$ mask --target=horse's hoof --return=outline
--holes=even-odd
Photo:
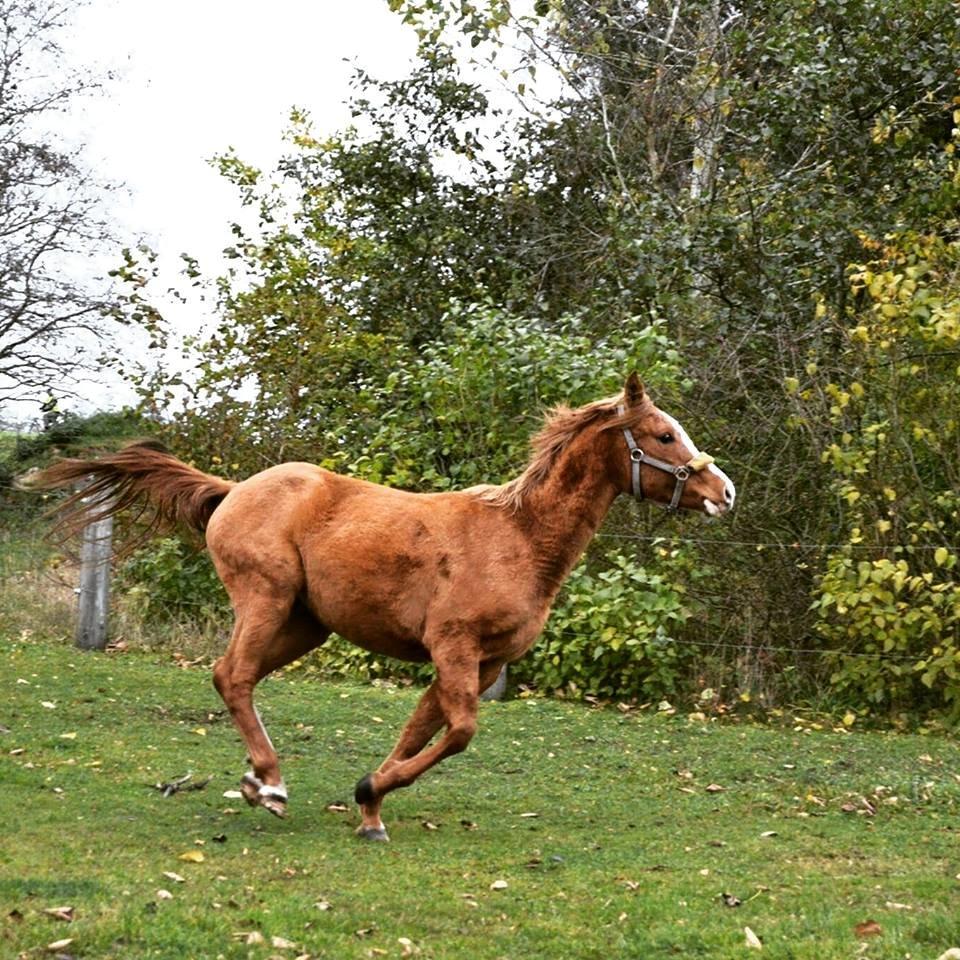
[[[247,773],[241,778],[240,788],[244,798],[250,806],[256,806],[260,805],[261,800],[259,791],[263,784],[251,773]]]
[[[277,817],[285,818],[287,814],[287,802],[286,791],[282,784],[278,786],[265,785],[251,772],[247,772],[241,779],[241,791],[246,802],[251,806],[262,806]]]
[[[276,797],[261,797],[260,804],[270,812],[281,819],[286,818],[287,814],[286,802]]]
[[[361,825],[356,831],[356,835],[362,839],[375,842],[389,842],[389,837],[385,829],[382,825],[378,827],[370,827]]]
[[[356,784],[354,797],[355,801],[358,805],[365,805],[373,803],[378,798],[373,787],[373,773],[368,773]]]

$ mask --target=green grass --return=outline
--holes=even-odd
[[[261,685],[260,709],[280,751],[291,796],[291,817],[284,822],[225,797],[245,769],[244,751],[202,669],[180,669],[152,654],[83,655],[63,645],[0,641],[3,697],[0,701],[0,957],[42,957],[49,942],[72,937],[64,952],[78,958],[140,958],[399,957],[406,951],[422,958],[740,958],[754,954],[745,945],[744,926],[756,932],[768,958],[935,958],[960,942],[960,769],[955,744],[945,738],[720,724],[530,699],[483,706],[480,732],[470,749],[387,799],[384,814],[393,842],[383,846],[354,838],[355,812],[331,812],[328,804],[349,801],[355,780],[387,753],[417,691],[319,684],[290,673]],[[207,789],[163,798],[151,785],[189,771],[214,777]],[[875,920],[882,929],[862,954],[854,926]],[[50,919],[43,910],[72,905],[73,923]],[[875,808],[874,816],[841,810],[863,798]],[[264,935],[263,945],[234,939],[253,930]],[[720,903],[722,891],[745,901],[735,909]],[[271,945],[272,936],[295,942],[297,950]],[[198,849],[201,863],[184,862],[179,855]]]

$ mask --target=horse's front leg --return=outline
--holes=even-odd
[[[361,808],[362,822],[356,833],[366,839],[388,840],[380,815],[383,797],[392,790],[409,784],[425,771],[445,757],[465,749],[476,728],[476,713],[479,694],[495,681],[501,668],[500,661],[478,664],[474,657],[464,658],[462,651],[450,657],[434,654],[438,677],[424,694],[404,728],[392,752],[374,774],[368,774],[357,783],[355,798]],[[429,750],[423,750],[445,722],[448,728],[446,734]]]

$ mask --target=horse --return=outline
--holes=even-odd
[[[252,769],[240,780],[246,802],[285,817],[289,800],[275,750],[253,702],[254,688],[265,676],[317,648],[333,632],[370,651],[409,661],[433,662],[436,677],[420,699],[389,756],[355,785],[355,799],[360,809],[359,837],[387,841],[380,807],[389,792],[410,785],[435,764],[464,750],[476,733],[479,695],[497,679],[503,665],[518,659],[534,644],[561,586],[620,494],[717,517],[733,509],[736,488],[708,454],[700,453],[678,422],[655,406],[635,372],[628,376],[622,393],[575,409],[556,407],[532,442],[532,457],[523,473],[506,483],[439,493],[407,492],[344,476],[301,461],[273,466],[241,482],[226,481],[181,462],[154,441],[139,441],[96,459],[63,459],[33,478],[31,487],[50,489],[85,484],[55,509],[61,526],[74,533],[90,521],[135,505],[151,510],[152,526],[176,522],[205,534],[207,548],[233,605],[235,621],[228,647],[213,667],[213,681],[248,749]]]

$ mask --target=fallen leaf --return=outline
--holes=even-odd
[[[762,838],[770,838],[778,836],[778,832],[773,830],[769,830],[761,833],[760,836]]]
[[[233,939],[244,943],[248,945],[265,944],[265,939],[260,931],[237,931],[232,934]]]
[[[950,948],[940,956],[937,960],[960,960],[960,948]]]
[[[192,730],[192,733],[199,736],[205,737],[207,733],[206,729],[203,727],[199,727]]]
[[[903,910],[908,911],[913,909],[912,906],[907,904],[893,901],[887,901],[885,905],[887,909],[896,910]]]
[[[756,949],[762,949],[762,943],[759,938],[749,926],[744,927],[745,941],[748,947]]]
[[[412,956],[415,953],[419,952],[419,950],[408,937],[399,937],[398,942],[402,948],[401,956],[406,957]]]
[[[52,952],[56,952],[66,948],[73,943],[73,938],[67,938],[52,942],[46,946],[47,951]]]
[[[429,831],[435,831],[439,829],[438,825],[430,821],[422,821],[422,827]]]
[[[715,783],[711,783],[705,788],[706,792],[710,793],[714,793],[723,792],[725,788],[720,785]]]
[[[164,877],[174,882],[179,883],[186,883],[185,878],[178,874],[174,872],[170,871],[166,871],[162,873]]]
[[[156,895],[157,899],[162,900],[169,900],[173,899],[173,895],[170,891],[161,888],[156,891]]]
[[[194,849],[185,852],[179,855],[178,859],[182,861],[196,863],[205,862],[205,856],[202,851]]]
[[[46,908],[42,911],[51,918],[71,923],[74,918],[74,908],[71,906],[61,906],[57,907]]]
[[[223,792],[222,797],[230,799],[240,799],[244,796],[240,791],[236,790],[228,790]]]
[[[518,815],[522,818],[536,818],[540,815],[536,812],[525,812]]]
[[[496,891],[507,889],[509,885],[507,881],[500,879],[493,881],[490,885],[490,889]]]
[[[319,900],[314,903],[314,907],[322,911],[328,911],[332,909],[332,904],[325,900]]]
[[[77,738],[77,734],[74,730],[74,732],[69,732],[59,735],[59,739],[72,740]]]
[[[857,937],[877,936],[882,933],[882,929],[879,923],[873,920],[868,920],[858,924],[854,927],[854,931]]]
[[[296,944],[293,942],[282,937],[276,936],[272,936],[270,942],[273,947],[279,949],[297,949]]]
[[[726,893],[720,893],[720,897],[723,904],[728,907],[733,908],[741,906],[742,900],[738,897],[732,894]]]
[[[349,809],[347,805],[341,802],[335,802],[327,805],[326,810],[330,812],[341,813],[349,812]]]
[[[41,701],[41,706],[47,709],[55,709],[57,705],[53,702],[49,701]]]

